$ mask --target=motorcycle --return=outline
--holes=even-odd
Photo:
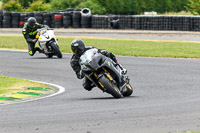
[[[40,29],[39,30],[38,28],[36,37],[38,44],[39,42],[39,45],[44,53],[48,58],[52,58],[55,54],[58,58],[62,58],[62,54],[60,50],[59,49],[58,42],[54,34],[54,33],[53,29],[43,28]]]
[[[130,79],[125,75],[120,67],[120,65],[116,63],[111,59],[105,56],[100,53],[98,53],[98,49],[94,48],[92,48],[83,53],[81,57],[80,58],[80,62],[82,74],[87,78],[100,89],[104,92],[106,92],[110,94],[115,98],[121,98],[122,96],[126,97],[130,96],[133,92],[133,89],[129,82]]]

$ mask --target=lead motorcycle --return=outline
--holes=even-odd
[[[40,44],[39,45],[44,53],[48,58],[52,58],[55,54],[58,58],[62,58],[62,54],[59,48],[57,39],[56,38],[54,34],[54,33],[53,29],[49,29],[45,27],[45,28],[38,29],[37,32],[36,39],[39,39],[36,41]]]
[[[110,94],[115,98],[121,98],[122,96],[126,97],[131,95],[133,93],[133,89],[129,82],[129,77],[123,74],[121,69],[120,66],[111,59],[105,56],[100,53],[98,53],[98,49],[94,48],[93,48],[89,50],[88,49],[85,53],[84,52],[80,58],[80,62],[81,68],[82,73],[90,80],[100,89],[104,92],[106,92]]]

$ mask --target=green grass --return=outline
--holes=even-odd
[[[185,58],[200,58],[200,43],[185,42],[163,41],[149,41],[129,40],[123,40],[103,39],[88,39],[80,38],[83,39],[86,45],[89,46],[93,46],[102,49],[106,49],[107,51],[115,53],[116,55],[131,56],[154,57],[164,57]],[[0,48],[19,49],[27,50],[28,48],[24,38],[21,36],[0,36]],[[65,53],[71,53],[70,43],[75,38],[65,38],[59,37],[58,40],[61,51]]]
[[[0,10],[2,6],[2,1],[0,1]]]
[[[34,82],[24,80],[20,79],[7,77],[3,76],[0,75],[0,96],[4,95],[5,94],[11,94],[24,89],[26,87],[30,87],[28,86],[35,87],[42,86],[46,87],[46,85]]]

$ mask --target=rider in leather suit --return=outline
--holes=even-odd
[[[85,78],[83,79],[83,87],[87,90],[89,91],[92,90],[93,86],[94,87],[96,86],[87,78],[86,77],[84,78],[84,76],[81,72],[81,67],[79,63],[79,60],[82,54],[86,51],[92,48],[96,48],[95,47],[89,46],[90,47],[85,47],[85,46],[84,42],[80,39],[77,39],[73,40],[71,44],[71,48],[73,52],[73,56],[72,56],[70,64],[71,64],[71,66],[75,72],[77,76],[78,79],[80,79]],[[107,52],[108,51],[102,49],[98,49],[98,52],[110,58],[119,65],[120,67],[124,73],[125,75],[127,71],[127,70],[123,68],[120,64],[118,64],[118,62],[115,55],[113,53]]]
[[[37,29],[44,28],[44,27],[48,27],[48,26],[37,23],[36,19],[34,17],[30,17],[24,25],[22,32],[22,35],[23,33],[25,40],[26,38],[26,41],[28,44],[29,55],[32,56],[34,55],[37,50],[40,54],[42,52],[40,48],[38,47],[35,48],[35,45],[37,41],[36,37],[37,31]]]

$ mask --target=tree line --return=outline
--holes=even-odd
[[[126,15],[134,15],[143,14],[144,12],[148,12],[155,11],[159,13],[172,12],[189,11],[193,13],[194,14],[199,14],[200,12],[200,0],[2,0],[3,5],[2,8],[7,10],[10,11],[23,11],[27,12],[36,11],[50,11],[65,10],[69,8],[89,8],[92,12],[92,14],[107,14]]]

